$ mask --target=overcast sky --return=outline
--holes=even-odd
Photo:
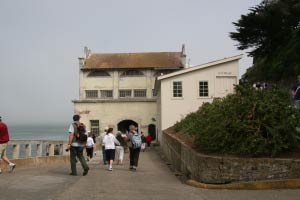
[[[0,0],[0,95],[0,114],[5,122],[9,124],[41,124],[66,123],[70,121],[73,113],[72,99],[77,99],[79,95],[78,68],[78,57],[83,55],[83,49],[86,45],[94,52],[102,53],[117,52],[180,51],[183,42],[186,46],[186,51],[191,64],[200,64],[230,56],[245,53],[237,50],[234,42],[229,37],[229,32],[235,30],[232,22],[237,21],[242,14],[246,14],[249,8],[258,4],[262,0],[228,0],[224,1],[216,0],[93,0]],[[245,55],[240,65],[240,74],[244,73],[246,68],[250,66],[252,60]]]

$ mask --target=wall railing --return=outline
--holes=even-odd
[[[13,141],[9,141],[7,148],[6,154],[9,159],[24,159],[33,157],[52,156],[60,156],[69,155],[69,152],[64,151],[67,147],[67,141],[62,141],[40,140],[11,140]]]

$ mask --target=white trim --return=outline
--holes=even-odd
[[[232,61],[239,60],[242,58],[242,54],[240,55],[239,55],[222,59],[220,60],[213,61],[205,64],[199,65],[192,67],[191,67],[177,71],[172,73],[157,77],[157,80],[161,80],[165,79],[179,75],[183,74],[197,70],[210,67]]]

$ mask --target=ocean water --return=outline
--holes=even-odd
[[[10,140],[67,140],[68,138],[68,132],[69,124],[64,124],[62,125],[20,125],[8,126],[10,136]]]
[[[63,125],[20,125],[8,126],[9,134],[10,136],[10,140],[57,140],[61,141],[62,140],[67,141],[68,139],[68,132],[69,124],[65,124]],[[9,159],[13,158],[12,157],[13,148],[12,144],[8,143],[6,154]],[[20,152],[19,157],[24,159],[25,155],[25,144],[21,144],[23,145],[20,145]],[[36,155],[37,147],[36,145],[32,145],[31,148],[32,148],[31,155],[34,156]],[[42,145],[42,155],[45,156],[46,154],[46,145]]]

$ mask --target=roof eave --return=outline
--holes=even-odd
[[[206,68],[217,65],[225,63],[230,62],[237,60],[240,60],[242,58],[243,54],[239,54],[241,55],[238,55],[226,58],[219,60],[214,61],[199,65],[198,65],[188,68],[175,72],[161,76],[160,76],[156,79],[161,80],[166,79],[174,76],[179,75],[190,72],[197,70]]]
[[[184,66],[180,66],[168,67],[155,67],[147,66],[135,67],[131,67],[125,66],[127,67],[82,67],[81,70],[85,70],[100,69],[147,69],[162,70],[175,69],[179,69],[184,68]]]

